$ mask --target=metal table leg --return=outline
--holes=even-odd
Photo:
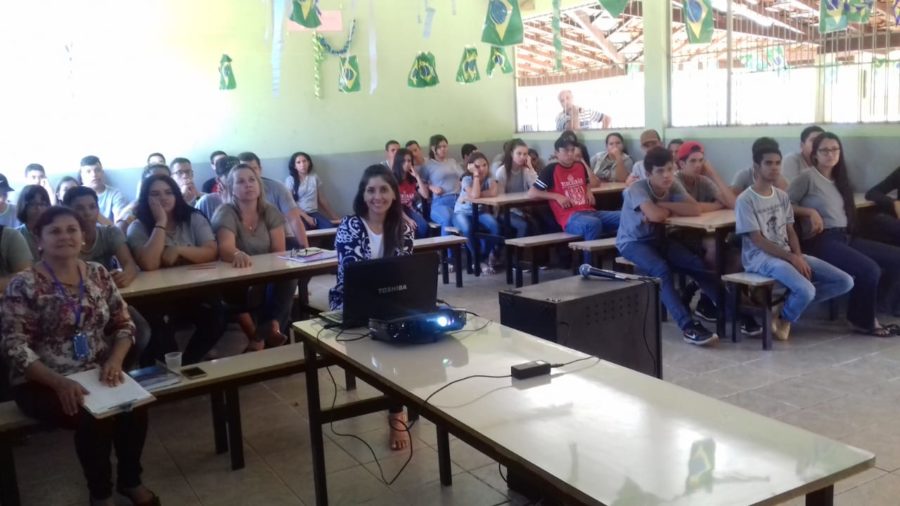
[[[436,428],[436,433],[438,448],[439,469],[440,481],[443,486],[448,486],[452,485],[452,479],[451,464],[449,446],[449,435],[447,430],[439,424]]]
[[[312,456],[314,485],[317,505],[324,506],[328,504],[323,435],[321,417],[321,403],[319,389],[317,358],[316,352],[310,344],[305,341],[303,345],[306,368],[306,383],[308,406],[308,421]]]
[[[229,447],[231,455],[232,470],[236,470],[244,468],[245,464],[244,459],[240,409],[239,392],[237,387],[226,389],[225,394],[226,413],[228,424]]]

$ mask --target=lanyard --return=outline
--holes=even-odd
[[[85,286],[80,268],[78,269],[79,275],[79,292],[78,299],[74,301],[71,300],[68,292],[63,285],[58,279],[54,271],[47,262],[43,262],[46,269],[50,274],[53,279],[55,285],[60,292],[66,302],[73,310],[75,314],[75,327],[77,332],[80,328],[83,309],[83,305],[85,293]]]

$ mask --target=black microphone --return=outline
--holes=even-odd
[[[624,281],[628,281],[634,279],[612,271],[595,268],[589,264],[582,264],[579,269],[580,274],[585,278],[588,278],[592,276]]]

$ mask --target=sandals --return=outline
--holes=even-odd
[[[151,498],[149,500],[141,502],[136,502],[133,498],[130,492],[126,488],[122,487],[117,487],[117,492],[121,495],[125,497],[130,500],[133,506],[162,506],[159,497],[152,491],[148,489],[146,490],[151,494]]]

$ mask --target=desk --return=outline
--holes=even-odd
[[[327,505],[322,424],[349,416],[365,400],[322,411],[315,362],[318,353],[353,372],[396,401],[411,406],[437,425],[441,484],[451,485],[448,432],[541,485],[547,495],[567,503],[639,505],[650,504],[773,504],[806,494],[808,505],[831,505],[835,482],[874,466],[872,454],[596,358],[554,370],[554,375],[524,380],[473,378],[443,390],[423,406],[423,400],[446,383],[475,374],[505,375],[512,365],[539,359],[561,364],[587,355],[494,323],[477,332],[464,333],[430,345],[398,347],[368,339],[337,343],[334,331],[324,330],[318,321],[295,322],[293,331],[302,338],[305,354],[310,427],[317,505]],[[484,321],[469,322],[469,328],[479,328]],[[381,401],[376,397],[368,407],[374,410]]]

